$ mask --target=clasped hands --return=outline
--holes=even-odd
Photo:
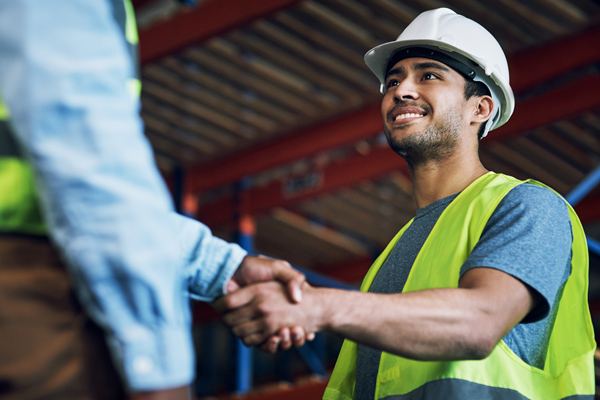
[[[313,339],[316,328],[309,323],[308,306],[303,300],[303,294],[312,287],[305,282],[304,275],[292,268],[288,262],[262,257],[246,256],[240,266],[226,286],[227,294],[212,304],[216,310],[224,313],[223,318],[224,323],[231,328],[234,335],[240,338],[246,346],[256,346],[267,353],[299,346]]]

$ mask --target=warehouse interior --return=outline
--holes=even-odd
[[[207,224],[218,237],[238,242],[255,253],[285,259],[303,271],[312,283],[356,289],[373,260],[416,210],[406,163],[389,148],[382,132],[379,85],[362,60],[366,51],[378,44],[394,40],[413,18],[426,9],[447,7],[482,24],[498,39],[508,58],[516,106],[511,121],[481,141],[480,156],[488,170],[544,182],[566,197],[574,206],[586,230],[590,255],[589,305],[597,334],[600,328],[600,52],[600,0],[500,0],[493,2],[470,0],[133,0],[139,29],[142,117],[159,167],[169,185],[178,210]],[[302,348],[271,356],[241,347],[231,337],[208,305],[199,303],[194,305],[198,358],[197,397],[227,399],[239,394],[251,399],[320,399],[342,339],[324,334]]]

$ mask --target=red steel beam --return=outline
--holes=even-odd
[[[254,148],[243,153],[222,159],[209,164],[189,169],[186,174],[185,191],[195,193],[234,182],[246,176],[252,175],[323,151],[369,137],[382,129],[379,104],[373,104],[357,112],[353,112],[332,121],[300,131],[285,138]],[[579,68],[592,62],[600,61],[599,25],[576,35],[515,55],[510,60],[513,89],[518,93]],[[528,104],[532,101],[528,100],[517,105],[517,111],[508,124],[490,136],[498,138],[518,134],[515,130],[517,127],[534,125],[527,123],[528,115],[519,111],[525,108],[530,109]],[[580,102],[576,100],[577,104],[567,105],[574,96],[594,97],[594,91],[586,90],[568,93],[568,86],[563,86],[562,92],[551,92],[569,96],[555,99],[553,108],[560,108],[559,113],[565,114],[564,107],[580,110]],[[538,107],[537,112],[543,114],[544,110]],[[550,114],[546,119],[553,119]],[[592,101],[597,103],[597,97]]]
[[[339,118],[295,133],[284,139],[271,142],[239,155],[234,155],[197,168],[190,168],[186,173],[185,191],[191,193],[196,193],[225,184],[234,182],[246,176],[252,175],[289,162],[333,148],[352,143],[373,135],[382,130],[382,122],[379,104],[369,106],[361,110],[354,111]]]
[[[188,46],[196,44],[227,31],[278,11],[290,7],[302,0],[207,0],[195,8],[186,12],[180,12],[173,17],[163,22],[157,23],[148,28],[140,30],[139,35],[140,63],[144,64],[157,59],[176,52]]]
[[[525,50],[513,56],[508,60],[511,73],[511,85],[515,93],[520,93],[573,71],[600,61],[600,25],[596,25],[577,34],[561,38],[551,43]]]
[[[359,154],[349,157],[341,162],[333,163],[321,170],[314,172],[320,175],[320,184],[306,190],[293,194],[286,194],[283,182],[279,181],[274,182],[264,187],[255,187],[243,192],[240,213],[245,214],[256,214],[277,207],[284,206],[293,202],[300,201],[345,187],[353,185],[361,181],[375,178],[395,170],[408,174],[408,168],[405,162],[388,147],[379,147],[371,150],[369,154],[363,155]],[[201,206],[198,211],[197,219],[209,226],[214,226],[233,221],[235,206],[233,199],[229,197]]]

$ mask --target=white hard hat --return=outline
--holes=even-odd
[[[491,130],[499,127],[508,121],[513,112],[515,102],[513,93],[509,83],[509,71],[507,61],[501,46],[487,30],[477,23],[445,7],[420,13],[406,28],[395,41],[379,45],[365,54],[365,62],[381,82],[381,92],[385,93],[385,79],[390,59],[401,50],[409,53],[411,48],[420,48],[411,57],[428,57],[423,54],[423,49],[429,49],[438,56],[439,61],[447,64],[475,81],[482,81],[490,90],[494,103],[494,108],[492,116],[486,125],[484,136]]]

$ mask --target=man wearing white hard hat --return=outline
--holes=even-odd
[[[328,330],[346,337],[323,399],[463,400],[468,399],[593,399],[595,392],[593,358],[595,345],[587,301],[587,249],[581,224],[571,207],[551,189],[536,181],[524,181],[485,170],[478,157],[479,140],[509,119],[515,106],[505,54],[493,36],[478,24],[443,7],[420,14],[395,41],[375,47],[366,54],[365,61],[381,82],[383,127],[391,148],[408,162],[418,210],[416,216],[396,235],[368,272],[359,292],[305,286],[303,303],[295,306],[284,300],[284,291],[278,283],[253,286],[223,298],[218,307],[231,309],[224,318],[248,345],[259,345],[282,327],[299,324],[309,331]]]

